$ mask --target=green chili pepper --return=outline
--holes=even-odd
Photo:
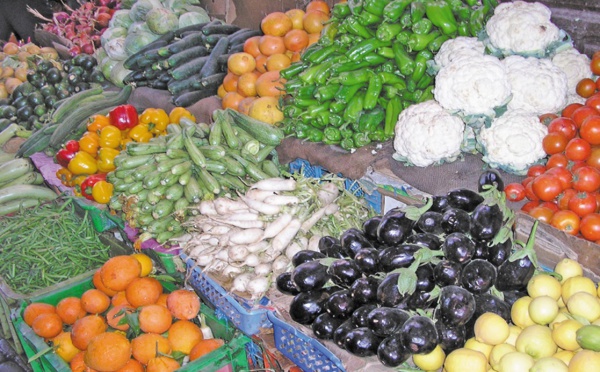
[[[390,98],[386,107],[384,130],[383,130],[386,138],[389,138],[393,136],[395,132],[395,126],[397,122],[399,114],[402,110],[401,99],[398,95]]]
[[[469,27],[469,22],[464,21],[458,23],[458,36],[471,36],[470,25]]]
[[[433,84],[433,77],[427,73],[423,75],[419,81],[417,81],[416,88],[419,89],[424,89]]]
[[[340,73],[339,76],[340,83],[343,85],[353,85],[368,82],[371,78],[373,74],[372,69],[368,68],[364,68],[359,70]]]
[[[378,99],[377,102],[378,105],[382,107],[382,108],[387,106],[389,99],[381,95]]]
[[[428,50],[422,50],[417,53],[415,60],[415,69],[412,74],[411,78],[415,83],[419,81],[424,75],[427,68],[427,61],[433,59],[433,54]]]
[[[294,118],[298,117],[303,113],[302,109],[296,106],[292,105],[285,105],[283,108],[283,112],[285,117],[290,118]]]
[[[409,29],[412,25],[411,15],[409,11],[408,11],[404,13],[403,14],[400,19],[400,24],[402,25],[403,29]]]
[[[425,4],[421,1],[413,1],[411,4],[410,9],[411,23],[413,24],[419,21],[425,16],[426,12],[426,8]]]
[[[358,20],[354,17],[349,17],[344,20],[346,30],[353,35],[359,36],[365,39],[369,39],[369,38],[373,37],[374,33],[366,27],[358,22]]]
[[[324,128],[330,124],[330,113],[327,109],[327,111],[322,111],[318,112],[315,118],[316,126],[320,128]]]
[[[314,76],[314,80],[317,84],[322,85],[323,85],[330,76],[332,73],[332,68],[334,64],[332,61],[328,61],[330,62],[325,62],[321,64],[322,68],[317,71]]]
[[[486,19],[486,15],[488,11],[485,6],[483,6],[476,9],[472,12],[468,21],[470,35],[477,36],[483,28],[485,24]]]
[[[467,5],[471,7],[477,5],[478,1],[479,0],[464,0],[467,4]]]
[[[363,105],[364,110],[370,110],[374,109],[377,104],[377,99],[378,99],[383,87],[383,80],[380,74],[375,74],[370,80],[366,91],[364,100]]]
[[[415,68],[415,62],[413,59],[405,49],[403,45],[399,42],[395,42],[391,45],[394,52],[394,59],[401,73],[405,76],[411,75]]]
[[[433,0],[425,2],[425,6],[426,14],[430,21],[441,30],[443,34],[449,35],[456,34],[458,27],[457,22],[452,10],[451,6],[445,1],[441,0]]]
[[[304,108],[311,106],[316,106],[320,103],[315,99],[311,98],[307,99],[296,97],[294,97],[293,102],[293,104],[299,107]]]
[[[386,137],[383,130],[379,129],[376,129],[368,133],[368,136],[371,141],[376,142],[384,142],[388,137],[386,139]]]
[[[314,93],[317,88],[316,85],[305,85],[294,91],[294,94],[296,97],[305,99],[308,98],[312,98]]]
[[[328,111],[329,107],[329,102],[323,102],[325,103],[314,105],[315,106],[310,106],[305,109],[305,111],[304,115],[310,116],[310,117],[314,118],[318,115],[317,114],[321,112]]]
[[[336,3],[331,9],[331,15],[335,18],[340,20],[345,18],[351,14],[350,8],[348,4],[344,2],[345,3]]]
[[[340,49],[338,45],[329,45],[324,47],[320,50],[312,54],[308,57],[305,59],[308,61],[315,64],[321,63],[323,61],[329,56],[336,52],[338,52]]]
[[[393,0],[387,4],[384,9],[384,19],[389,22],[395,22],[399,20],[402,15],[404,11],[412,2],[412,0]]]
[[[340,87],[340,85],[336,84],[329,84],[327,85],[321,86],[317,88],[314,92],[313,97],[319,101],[320,102],[327,101],[333,99],[336,93]]]
[[[446,35],[440,35],[428,44],[427,49],[430,51],[435,53],[435,52],[439,51],[440,48],[442,44],[446,41],[450,39],[450,36]]]
[[[343,139],[350,138],[351,138],[354,132],[351,129],[347,128],[348,123],[346,123],[343,127],[339,128]]]
[[[306,138],[307,134],[307,132],[310,127],[308,124],[301,123],[297,123],[295,127],[296,137],[302,139]]]
[[[319,39],[319,43],[323,45],[332,45],[336,38],[336,36],[339,31],[339,23],[335,21],[330,22],[325,24],[322,30],[321,29],[321,34]]]
[[[400,92],[401,91],[394,86],[385,84],[383,87],[382,92],[382,96],[388,99],[390,99],[395,96],[397,96]],[[384,106],[385,108],[385,105],[381,105]]]
[[[342,102],[335,101],[330,103],[329,111],[332,113],[336,114],[340,113],[345,109],[346,105],[346,104]]]
[[[382,48],[378,48],[376,51],[377,54],[388,59],[393,59],[393,49],[390,47],[380,47]]]
[[[364,0],[363,9],[365,11],[377,16],[383,16],[385,7],[389,2],[389,0]]]
[[[343,117],[346,122],[353,123],[357,123],[361,113],[363,109],[364,98],[365,92],[363,91],[361,92],[357,92],[354,96],[350,101],[344,112]]]
[[[423,35],[427,34],[431,32],[433,27],[433,23],[428,19],[427,18],[423,18],[417,22],[413,23],[411,27],[412,32],[416,34]]]
[[[370,132],[376,129],[376,127],[384,121],[385,117],[385,110],[381,106],[377,106],[370,110],[364,112],[359,118],[359,132]]]
[[[328,127],[324,129],[324,135],[327,140],[331,141],[335,141],[338,143],[340,142],[342,138],[340,130],[336,127],[328,126]]]
[[[426,49],[428,44],[436,39],[440,35],[439,31],[435,30],[428,34],[423,35],[417,34],[412,34],[409,39],[407,45],[406,44],[408,52],[414,51],[418,52]]]
[[[379,67],[379,71],[382,72],[386,72],[391,73],[400,74],[392,55],[391,59],[389,59]]]
[[[334,113],[331,113],[331,104],[330,106],[330,113],[329,117],[330,125],[334,126],[335,127],[339,127],[341,126],[343,122],[343,118],[341,116]]]
[[[298,61],[291,64],[291,65],[284,69],[280,71],[280,77],[284,79],[289,80],[293,77],[297,76],[300,73],[306,69],[307,66],[308,65],[300,61]]]
[[[346,105],[351,101],[359,90],[364,87],[364,83],[352,85],[342,85],[338,91],[335,95],[335,100],[340,103]]]
[[[308,67],[308,68],[298,75],[299,79],[303,82],[308,84],[312,84],[314,81],[315,74],[320,70],[322,66],[319,64]]]
[[[305,132],[307,132],[306,139],[311,142],[320,142],[324,139],[324,134],[322,130],[315,128],[310,128]]]
[[[287,81],[284,86],[286,91],[288,92],[292,92],[297,90],[305,85],[305,83],[301,80],[299,78],[295,78],[291,80],[289,80]]]
[[[403,92],[402,97],[405,101],[409,101],[415,103],[419,102],[419,100],[423,94],[423,91],[421,90],[416,90],[412,92],[408,92],[408,91]]]
[[[357,61],[367,54],[381,47],[390,46],[392,42],[388,41],[383,41],[376,38],[369,38],[371,39],[364,40],[356,45],[350,48],[346,54],[351,61]]]
[[[364,132],[357,132],[359,133],[354,133],[352,138],[356,147],[359,148],[368,145],[371,141],[368,135],[368,133]]]
[[[352,45],[357,42],[359,42],[356,40],[363,40],[364,38],[354,35],[346,33],[347,34],[338,35],[338,39],[336,41],[340,46],[345,47]]]
[[[344,149],[349,151],[355,148],[355,146],[354,142],[352,138],[344,138],[340,143],[340,147]]]
[[[378,16],[366,11],[362,11],[358,16],[358,21],[361,25],[365,26],[369,26],[381,23],[383,20],[382,16]]]
[[[401,31],[396,37],[396,41],[403,45],[407,45],[412,33],[408,31]]]
[[[319,51],[323,48],[320,44],[316,43],[313,43],[304,50],[301,57],[301,61],[307,61],[306,58],[308,58],[313,54]]]
[[[411,76],[413,76],[412,75],[408,77],[407,78],[405,82],[406,82],[406,90],[409,92],[414,92],[416,89],[416,81],[413,80]]]
[[[376,33],[376,37],[380,40],[387,41],[391,41],[398,33],[402,31],[402,25],[398,23],[381,23],[377,29]]]
[[[368,66],[374,67],[386,62],[387,58],[376,53],[369,53],[361,57],[361,62],[365,62],[368,63]],[[381,47],[384,48],[386,47]]]
[[[350,9],[351,13],[355,15],[361,13],[363,9],[364,4],[364,0],[348,0],[347,3]]]
[[[424,90],[422,95],[419,98],[418,103],[423,102],[425,101],[434,99],[433,91],[434,87],[435,86],[431,85]]]
[[[389,85],[399,83],[404,83],[404,78],[396,74],[388,72],[381,71],[376,75],[382,80],[382,84],[387,84]]]

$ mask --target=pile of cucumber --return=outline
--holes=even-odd
[[[114,194],[108,206],[113,210],[122,212],[122,217],[130,226],[140,229],[144,237],[156,239],[160,244],[164,244],[172,237],[184,232],[182,225],[195,209],[187,207],[205,200],[211,200],[219,196],[229,194],[234,198],[237,191],[244,192],[252,184],[263,179],[281,176],[275,147],[283,140],[283,132],[278,128],[256,120],[231,109],[214,111],[214,123],[210,126],[183,118],[179,125],[171,124],[167,127],[169,133],[165,136],[156,137],[147,143],[129,142],[127,148],[115,158],[116,170],[108,174],[107,178],[114,186]]]
[[[230,54],[243,51],[243,45],[246,39],[262,34],[258,31],[222,23],[218,19],[210,22],[185,27],[165,34],[124,61],[124,67],[132,71],[124,80],[124,84],[135,84],[135,86],[147,86],[157,89],[168,89],[173,96],[172,102],[177,106],[187,107],[206,97],[215,95],[226,74],[227,59]]]

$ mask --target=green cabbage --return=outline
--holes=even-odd
[[[110,81],[111,72],[114,67],[115,66],[120,62],[115,60],[114,60],[109,57],[105,57],[99,64],[101,71],[106,79]]]
[[[189,11],[187,8],[188,6],[199,5],[201,3],[197,0],[166,0],[164,1],[163,2],[165,7],[169,9],[178,15],[178,16]]]
[[[117,37],[107,42],[104,48],[107,54],[111,59],[119,61],[124,60],[128,57],[127,53],[125,49],[125,37]]]
[[[133,33],[146,32],[151,33],[151,31],[146,22],[141,21],[139,22],[134,22],[130,27],[129,26],[128,33]]]
[[[131,7],[135,4],[137,0],[121,0],[120,5],[120,9],[131,9]]]
[[[131,71],[131,70],[126,69],[123,65],[123,61],[119,61],[116,65],[113,66],[110,72],[110,78],[109,80],[118,87],[124,87],[124,85],[123,81]]]
[[[129,27],[133,22],[129,15],[130,11],[130,10],[125,9],[122,9],[115,11],[110,21],[109,22],[109,28],[122,27],[126,29],[130,28]]]
[[[160,2],[158,5],[153,2],[149,0],[138,0],[132,7],[129,14],[133,22],[145,21],[149,12],[153,9],[157,7],[161,7]]]
[[[108,28],[102,33],[101,38],[101,44],[104,46],[109,41],[117,37],[125,37],[129,31],[125,28],[121,27],[114,27],[112,28]]]
[[[205,23],[203,22],[207,22],[211,21],[207,13],[202,14],[198,12],[188,12],[181,15],[180,15],[179,19],[179,23],[178,27],[181,28],[196,24]]]
[[[165,8],[155,8],[148,12],[146,21],[150,30],[154,33],[161,35],[173,30],[177,29],[179,25],[179,21],[177,16],[172,12]]]
[[[138,32],[136,33],[129,33],[125,39],[124,44],[125,49],[128,55],[132,55],[138,51],[142,48],[158,38],[158,36],[152,33],[144,32]]]

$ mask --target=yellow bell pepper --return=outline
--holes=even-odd
[[[88,175],[95,174],[98,169],[96,159],[90,154],[84,151],[78,151],[73,159],[69,162],[68,167],[69,171],[74,175]]]
[[[170,118],[167,114],[163,109],[153,108],[146,108],[142,113],[139,118],[139,124],[148,124],[148,130],[153,134],[157,135],[164,131],[170,122]]]
[[[107,173],[116,169],[114,162],[115,157],[119,155],[120,151],[116,149],[104,147],[99,150],[97,159],[97,163],[98,171],[102,173]]]
[[[179,124],[181,117],[185,117],[188,118],[196,123],[196,119],[194,115],[192,114],[186,109],[182,107],[174,107],[169,114],[169,119],[170,123]]]
[[[68,187],[72,187],[72,182],[73,176],[72,172],[67,169],[68,168],[60,167],[55,174],[58,179],[60,180],[62,184]]]
[[[145,123],[141,123],[130,129],[128,133],[128,137],[134,141],[139,142],[147,142],[153,137],[153,133],[151,133],[150,128],[151,124]]]
[[[81,191],[81,185],[85,180],[87,177],[87,175],[73,175],[72,180],[72,182],[73,192],[75,196],[82,196]]]
[[[122,137],[121,130],[115,126],[110,125],[102,128],[100,135],[100,139],[99,143],[101,148],[106,148],[106,147],[115,149],[120,147]]]
[[[111,123],[109,117],[102,115],[98,114],[90,118],[90,121],[87,126],[87,130],[91,132],[97,133],[99,135],[102,129],[107,126],[112,124]]]
[[[106,181],[98,181],[93,185],[92,190],[92,195],[95,202],[102,204],[107,204],[112,196],[114,187],[113,184]]]
[[[99,135],[95,132],[88,131],[83,134],[79,141],[79,150],[84,151],[88,153],[93,156],[96,156],[99,148],[99,143],[100,139]]]

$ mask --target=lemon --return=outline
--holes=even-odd
[[[558,347],[565,350],[572,351],[579,349],[579,345],[576,340],[576,331],[584,325],[576,320],[572,319],[567,319],[555,325],[554,329],[552,331],[552,337]]]
[[[554,357],[561,360],[568,366],[569,366],[571,360],[575,353],[573,351],[567,350],[561,350],[556,353],[552,356]]]
[[[465,348],[481,352],[486,358],[486,359],[490,357],[489,356],[493,347],[493,345],[491,345],[477,341],[474,337],[471,338],[467,340],[466,341],[464,347]]]
[[[153,268],[153,263],[150,257],[145,254],[141,253],[136,253],[131,255],[140,263],[142,269],[141,270],[140,276],[143,277],[147,276],[152,272]]]
[[[528,354],[536,360],[548,356],[552,356],[557,350],[557,346],[552,337],[552,333],[550,328],[535,324],[523,329],[516,341],[515,348],[516,346],[517,351]]]
[[[561,284],[563,283],[568,279],[572,277],[579,276],[583,276],[583,269],[581,265],[576,261],[568,258],[564,258],[555,265],[554,271],[562,276]]]
[[[488,368],[488,365],[486,356],[480,352],[475,350],[464,348],[454,349],[451,353],[449,353],[444,362],[444,370],[447,372],[487,372]]]
[[[545,357],[536,361],[534,365],[530,368],[529,372],[568,372],[568,366],[561,360],[557,358],[553,357]]]
[[[445,358],[445,353],[439,344],[430,353],[424,354],[416,354],[412,355],[413,362],[416,366],[425,371],[433,371],[437,370],[443,366]]]
[[[600,352],[596,352],[589,350],[579,350],[573,357],[570,361],[569,366],[569,372],[585,372],[600,371]]]
[[[509,344],[514,346],[516,342],[516,340],[518,336],[522,330],[521,328],[515,325],[511,324],[510,326],[509,324],[509,336],[505,342]]]
[[[543,295],[538,297],[533,298],[528,307],[528,312],[531,319],[537,324],[546,325],[552,322],[556,317],[558,315],[559,309],[556,299],[546,295]]]
[[[528,282],[527,287],[527,292],[530,297],[534,298],[542,296],[549,296],[555,300],[558,300],[561,296],[561,283],[554,277],[548,274],[541,273],[532,277],[532,279]]]
[[[590,322],[592,322],[600,318],[600,302],[597,297],[586,292],[576,292],[571,296],[567,302],[567,308],[572,315],[582,317]]]
[[[535,360],[531,356],[527,354],[522,352],[514,351],[505,354],[500,360],[498,368],[498,372],[523,372],[528,371],[535,364]]]
[[[568,303],[569,298],[575,293],[580,292],[586,292],[596,297],[597,297],[597,289],[594,283],[590,278],[581,276],[576,276],[568,279],[562,284],[562,298],[565,304]]]
[[[512,344],[503,343],[501,344],[495,345],[492,349],[488,360],[490,365],[493,369],[498,370],[501,358],[506,354],[510,352],[515,352],[516,348]]]
[[[485,343],[489,345],[496,345],[505,342],[508,337],[510,332],[508,323],[499,315],[491,312],[486,312],[477,318],[474,327],[475,338],[477,341]]]
[[[558,324],[564,321],[572,318],[568,311],[569,310],[565,307],[559,307],[559,310],[557,315],[554,319],[549,325],[549,326],[552,330]]]
[[[513,304],[511,308],[511,318],[514,324],[522,328],[535,324],[535,323],[531,318],[529,314],[528,307],[532,300],[532,298],[528,296],[524,296],[516,300]]]

